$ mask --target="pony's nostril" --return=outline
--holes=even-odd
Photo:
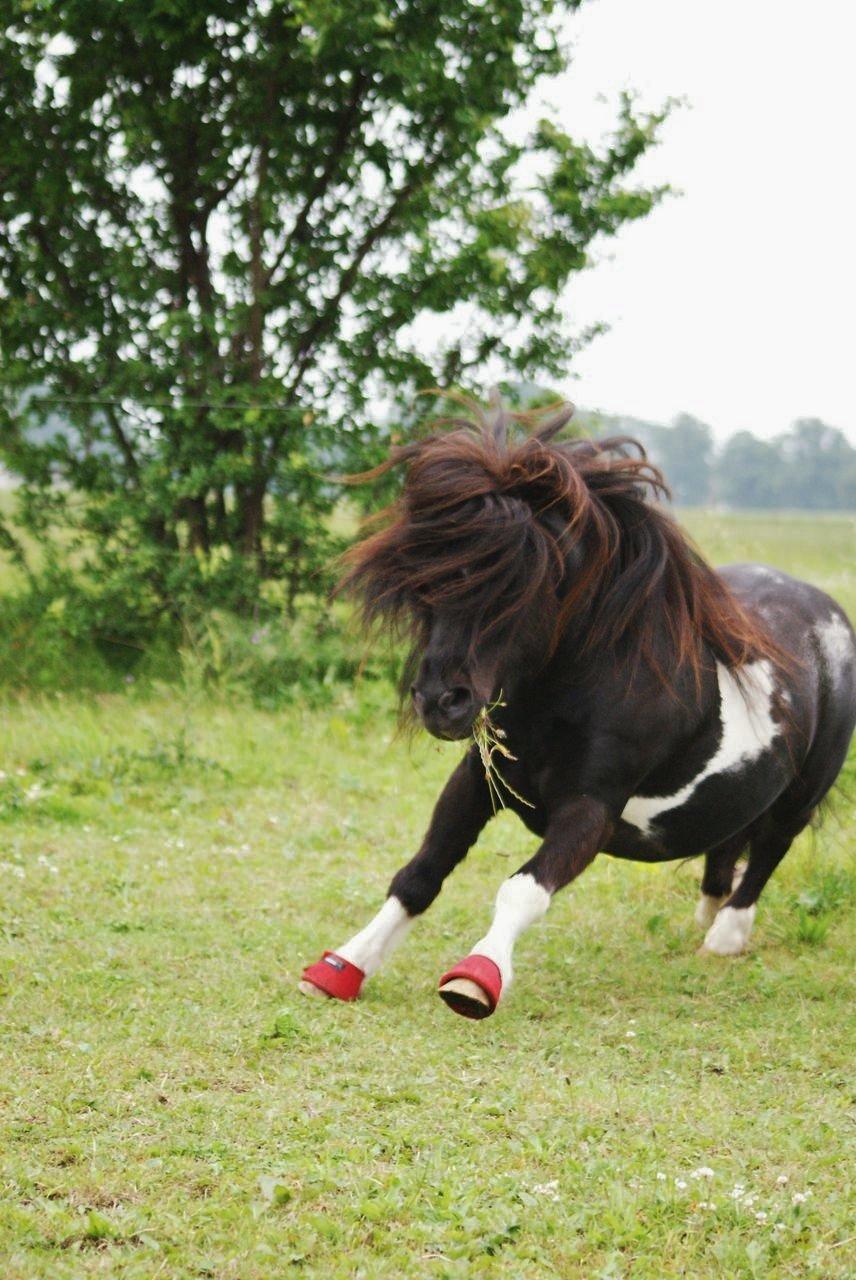
[[[444,713],[451,715],[461,715],[470,708],[472,701],[471,691],[465,686],[455,686],[442,694],[438,701],[438,705]]]

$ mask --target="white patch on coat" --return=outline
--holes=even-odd
[[[485,956],[494,961],[501,973],[504,993],[512,978],[512,952],[516,940],[525,929],[545,914],[551,899],[550,893],[529,873],[516,874],[503,882],[497,893],[493,921],[487,934],[471,948],[471,953]]]
[[[337,950],[336,954],[360,968],[368,976],[374,974],[389,955],[403,939],[413,921],[398,898],[390,895],[367,926]]]
[[[703,946],[705,951],[723,956],[740,954],[747,945],[757,909],[754,904],[744,908],[724,907],[718,913],[705,938]]]
[[[839,615],[833,614],[825,621],[816,625],[814,631],[829,668],[833,684],[839,684],[854,660],[854,641],[849,627]]]
[[[748,566],[753,575],[758,578],[762,578],[774,582],[778,582],[783,581],[783,575],[776,570],[767,566],[758,564]]]
[[[721,738],[714,753],[696,776],[672,796],[631,796],[621,817],[647,835],[651,833],[652,825],[664,814],[683,805],[706,778],[731,772],[755,760],[769,748],[781,731],[772,714],[775,685],[772,664],[765,659],[746,666],[738,678],[722,664],[717,664],[720,705]]]

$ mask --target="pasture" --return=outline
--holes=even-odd
[[[497,819],[403,948],[355,1006],[306,1000],[295,987],[302,966],[365,922],[420,837],[439,786],[461,749],[428,740],[395,740],[391,694],[378,684],[341,690],[320,710],[300,701],[276,713],[180,687],[137,688],[113,696],[6,697],[0,746],[0,1273],[9,1280],[93,1276],[267,1280],[271,1277],[633,1277],[850,1277],[854,1270],[852,1171],[852,971],[856,758],[820,832],[803,837],[763,894],[749,954],[734,961],[696,955],[701,936],[692,919],[701,864],[649,867],[600,858],[518,945],[515,984],[495,1017],[482,1024],[456,1018],[434,994],[438,976],[478,937],[500,880],[532,850],[532,838],[507,814]],[[714,561],[758,557],[825,586],[856,614],[852,518],[696,515],[685,521]]]

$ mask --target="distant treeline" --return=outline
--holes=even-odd
[[[739,431],[721,445],[715,444],[711,427],[689,414],[680,414],[668,426],[633,418],[581,411],[575,420],[598,435],[626,434],[638,439],[665,474],[677,504],[698,506],[721,504],[735,508],[797,508],[819,510],[856,510],[856,452],[842,431],[816,418],[797,419],[788,431],[770,440],[760,439],[748,431]]]

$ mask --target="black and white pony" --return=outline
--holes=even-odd
[[[734,956],[747,946],[760,892],[831,786],[845,759],[856,719],[856,638],[843,610],[824,592],[761,564],[710,568],[652,497],[666,491],[662,477],[630,440],[555,442],[573,409],[563,405],[546,416],[509,415],[494,394],[489,412],[445,421],[443,432],[396,449],[374,475],[399,465],[405,472],[402,496],[376,519],[377,530],[352,550],[343,586],[361,599],[366,621],[407,628],[413,644],[402,690],[413,713],[433,735],[464,741],[485,718],[511,756],[498,756],[505,801],[542,841],[534,855],[499,887],[492,924],[467,957],[440,980],[440,994],[453,1010],[478,1019],[493,1012],[512,979],[512,949],[521,932],[545,914],[553,894],[578,876],[599,853],[652,862],[706,855],[697,917],[708,953]],[[479,752],[473,743],[442,790],[420,850],[393,878],[387,900],[367,927],[303,972],[302,991],[352,1000],[432,901],[493,814],[493,798]],[[509,429],[522,421],[532,430],[510,440]]]

